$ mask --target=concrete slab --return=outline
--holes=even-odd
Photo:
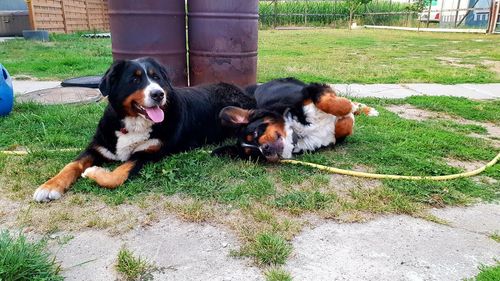
[[[332,87],[339,92],[344,95],[352,97],[367,97],[390,98],[405,98],[414,95],[418,93],[410,89],[408,89],[398,84],[333,84]]]
[[[329,221],[321,222],[320,226],[305,231],[293,240],[294,248],[293,256],[286,265],[286,269],[290,271],[293,277],[298,280],[457,280],[475,276],[479,271],[477,267],[481,264],[495,264],[494,258],[500,257],[500,244],[483,235],[406,216],[387,216],[367,223],[341,224]]]
[[[59,81],[44,81],[22,80],[13,80],[13,85],[14,91],[17,95],[21,95],[26,93],[49,88],[59,87],[61,82]]]
[[[10,40],[17,39],[22,39],[22,37],[0,37],[0,43],[3,42]]]
[[[235,237],[223,229],[207,224],[184,223],[174,218],[168,218],[146,229],[140,228],[120,237],[112,237],[101,231],[89,231],[77,233],[73,233],[74,237],[66,244],[61,246],[54,242],[51,243],[50,250],[62,264],[63,276],[68,280],[116,280],[118,276],[114,268],[119,250],[124,245],[136,254],[156,264],[159,270],[153,273],[154,280],[264,280],[259,268],[250,265],[250,260],[236,259],[229,256],[230,250],[237,248],[238,243]]]
[[[16,102],[34,102],[44,104],[66,104],[87,103],[91,103],[99,101],[103,97],[98,89],[85,88],[81,87],[60,87],[54,88],[44,89],[28,93],[23,94],[16,98]]]
[[[413,84],[405,84],[405,87],[414,91],[421,95],[441,96],[445,96],[464,97],[474,99],[493,99],[497,97],[485,92],[481,92],[477,91],[472,88],[463,86],[459,84],[457,85],[450,85],[432,84],[417,83]]]
[[[472,207],[458,208],[432,209],[430,213],[448,222],[453,227],[467,230],[473,232],[481,233],[487,235],[492,234],[496,232],[500,235],[500,204],[478,204]]]
[[[460,84],[461,86],[475,91],[478,92],[498,98],[500,98],[500,83],[491,83],[487,84]]]

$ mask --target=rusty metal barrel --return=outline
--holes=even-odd
[[[258,0],[188,0],[188,30],[189,52],[190,84],[194,85],[218,82],[226,82],[244,86],[256,83],[258,32]]]
[[[148,56],[156,58],[167,67],[174,86],[187,86],[186,29],[185,16],[185,0],[108,0],[113,59],[134,59],[139,57]]]

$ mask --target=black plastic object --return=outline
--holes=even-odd
[[[61,81],[61,86],[64,87],[77,87],[94,88],[98,88],[99,85],[102,78],[102,76],[86,76],[84,77],[80,77],[68,79],[62,82]]]

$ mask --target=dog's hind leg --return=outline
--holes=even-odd
[[[138,173],[138,172],[143,165],[143,161],[127,161],[116,168],[112,171],[101,167],[95,166],[88,168],[83,172],[82,177],[87,178],[93,180],[100,186],[104,188],[112,189],[116,188],[124,183],[128,179],[130,175]]]
[[[353,133],[354,121],[354,117],[351,113],[349,115],[338,118],[335,125],[335,136],[337,140],[340,140],[345,138]]]
[[[303,89],[303,94],[305,98],[305,102],[309,100],[313,102],[317,108],[326,113],[334,115],[338,117],[345,116],[352,112],[354,108],[352,103],[349,99],[342,97],[338,97],[333,89],[329,85],[312,83]]]
[[[84,170],[93,165],[98,157],[89,150],[87,150],[84,152],[72,162],[66,165],[57,175],[53,177],[37,188],[34,194],[33,199],[38,202],[47,202],[53,200],[59,199],[63,193],[67,191],[70,187],[78,178]]]

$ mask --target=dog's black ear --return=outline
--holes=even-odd
[[[229,157],[234,159],[239,157],[239,153],[237,145],[225,145],[227,146],[222,146],[217,148],[212,151],[212,156],[223,157]]]
[[[227,106],[220,111],[219,116],[223,125],[225,126],[232,127],[237,127],[248,124],[249,122],[250,115],[251,115],[253,111],[233,106]]]
[[[117,83],[117,81],[122,73],[123,70],[126,63],[126,61],[124,60],[116,60],[110,67],[106,72],[101,81],[99,85],[99,89],[101,92],[103,96],[108,96],[111,92],[112,87]]]

